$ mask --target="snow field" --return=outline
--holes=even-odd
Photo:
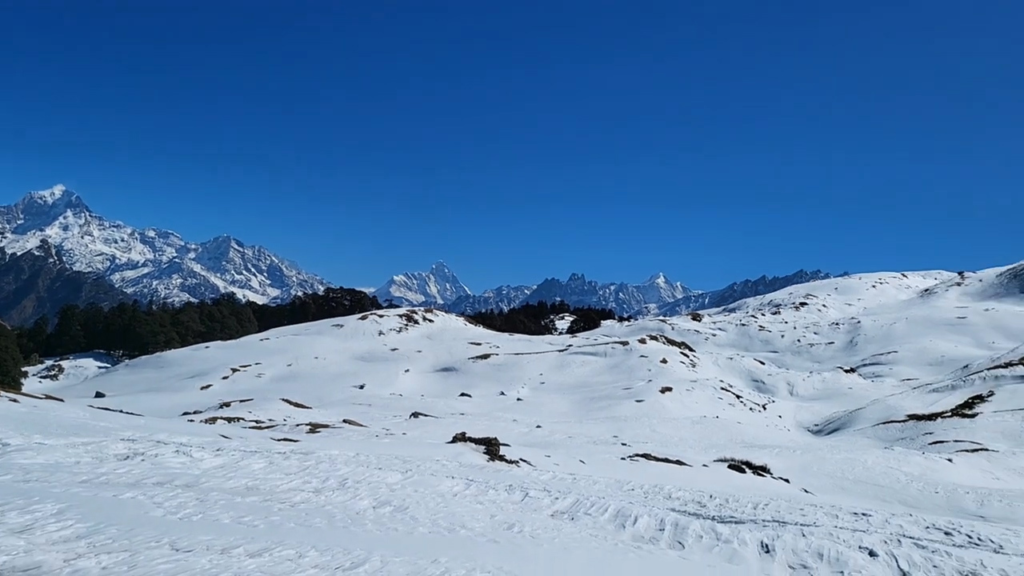
[[[876,274],[814,282],[710,312],[699,323],[686,317],[611,324],[579,336],[532,337],[494,333],[438,311],[392,310],[281,329],[230,342],[209,343],[108,367],[98,355],[69,360],[59,381],[28,379],[26,393],[54,395],[65,402],[4,394],[0,400],[0,492],[0,569],[1,574],[325,574],[640,574],[1024,574],[1024,462],[1021,457],[1024,366],[1016,366],[1024,304],[1011,289],[993,291],[1006,268],[963,277],[948,273]],[[507,457],[527,460],[518,467],[487,460],[478,446],[446,443],[461,432],[500,438]],[[952,409],[970,396],[993,392],[970,416],[883,423]],[[724,456],[770,465],[770,477],[738,473],[715,461]],[[631,458],[640,453],[685,461],[681,466]]]

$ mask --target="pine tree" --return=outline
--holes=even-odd
[[[18,391],[22,390],[23,380],[28,374],[22,369],[23,361],[15,333],[5,325],[0,324],[0,389],[5,389]]]
[[[62,307],[58,313],[57,322],[48,339],[48,355],[60,356],[77,353],[85,351],[86,343],[81,323],[82,319],[81,308],[77,305],[71,304]]]
[[[29,327],[16,330],[17,339],[20,353],[25,360],[34,357],[42,357],[45,353],[45,349],[50,327],[50,319],[46,314],[39,318]]]

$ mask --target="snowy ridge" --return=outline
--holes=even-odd
[[[64,361],[66,372],[55,381],[30,377],[25,396],[0,395],[0,491],[0,552],[0,573],[141,573],[156,565],[165,573],[601,574],[1018,575],[1024,558],[1024,299],[1007,276],[1010,267],[962,275],[946,272],[866,274],[811,282],[707,311],[701,316],[610,322],[584,335],[531,337],[494,333],[436,309],[396,309],[279,329],[230,342],[215,342],[110,366],[95,356]],[[449,442],[458,432],[501,439],[500,454],[520,464],[489,461],[478,446]],[[726,456],[769,466],[766,473],[718,460]]]
[[[152,299],[176,303],[206,299],[230,292],[257,303],[284,301],[302,293],[319,292],[329,286],[327,282],[303,271],[259,246],[248,246],[231,237],[222,236],[203,243],[188,242],[173,232],[149,228],[140,230],[119,222],[107,220],[93,212],[78,195],[59,185],[49,190],[30,193],[13,205],[0,207],[0,245],[11,253],[18,254],[31,250],[45,240],[57,247],[63,259],[73,270],[102,275],[117,287],[143,300]]]

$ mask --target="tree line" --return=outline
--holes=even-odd
[[[318,294],[301,295],[284,304],[270,305],[243,301],[231,293],[206,301],[185,303],[177,306],[166,304],[123,303],[107,308],[98,304],[62,306],[54,320],[44,315],[28,326],[14,328],[0,327],[0,388],[19,390],[25,375],[21,366],[37,364],[43,357],[57,357],[100,350],[120,359],[128,359],[207,342],[235,339],[274,328],[384,309],[377,298],[359,290],[340,288],[329,288]]]
[[[570,315],[573,317],[565,333],[575,334],[599,328],[603,320],[628,320],[632,318],[618,317],[613,310],[591,307],[574,307],[563,301],[557,301],[550,304],[541,302],[524,304],[504,312],[492,310],[477,313],[467,316],[470,320],[495,331],[528,335],[548,335],[557,333],[556,319],[562,315]]]
[[[383,306],[377,298],[359,290],[340,288],[330,288],[321,293],[299,296],[284,304],[270,305],[243,301],[230,293],[210,300],[176,305],[162,304],[122,303],[106,308],[98,304],[62,306],[54,320],[44,315],[28,326],[12,328],[0,324],[0,389],[20,390],[26,366],[38,364],[42,359],[96,351],[105,352],[119,359],[129,359],[202,343],[235,339],[275,328],[396,307],[389,302]],[[504,312],[488,311],[467,317],[481,325],[496,331],[529,335],[556,334],[556,318],[564,313],[574,316],[566,332],[573,334],[598,328],[603,320],[617,319],[614,311],[589,307],[574,307],[560,301],[552,304],[543,303],[527,304]]]

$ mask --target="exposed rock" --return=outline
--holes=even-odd
[[[647,453],[636,453],[623,458],[628,460],[641,459],[661,463],[670,464],[683,467],[692,467],[688,464],[681,460],[662,457]]]
[[[516,460],[510,459],[501,453],[501,448],[510,446],[501,442],[495,437],[474,437],[468,436],[466,432],[460,432],[453,436],[453,438],[448,442],[449,444],[466,443],[482,446],[489,462],[494,461],[498,461],[517,466],[520,464],[520,460]]]
[[[738,464],[734,463],[729,463],[727,466],[728,469],[742,474],[746,474],[747,472],[746,468]]]

